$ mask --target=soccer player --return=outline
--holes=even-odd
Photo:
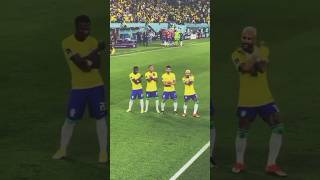
[[[146,95],[146,103],[145,112],[149,111],[148,110],[149,104],[149,99],[154,97],[156,105],[156,109],[157,113],[160,113],[159,108],[159,101],[157,89],[157,85],[158,77],[157,72],[155,72],[154,65],[149,65],[148,70],[145,74],[145,79],[147,80]]]
[[[197,95],[195,91],[194,84],[195,79],[191,72],[191,70],[187,69],[186,71],[185,69],[185,74],[183,78],[182,79],[185,86],[184,95],[184,99],[183,112],[182,116],[185,117],[186,117],[187,113],[187,103],[188,103],[190,99],[194,101],[194,104],[193,117],[195,117],[199,118],[201,116],[197,113],[198,109],[199,103]]]
[[[174,102],[173,101],[174,111],[177,115],[177,106],[178,108],[177,96],[175,88],[176,80],[175,74],[172,71],[171,66],[167,65],[165,69],[166,72],[162,75],[162,81],[164,85],[164,90],[162,96],[161,108],[161,112],[163,113],[165,108],[165,104],[167,100],[172,99]]]
[[[176,46],[178,47],[180,43],[180,33],[177,29],[174,33],[174,37],[175,45]]]
[[[236,147],[236,162],[232,170],[235,173],[239,173],[245,170],[244,156],[247,143],[247,137],[251,123],[255,120],[256,116],[259,115],[271,128],[272,132],[269,144],[269,154],[267,164],[265,169],[267,173],[279,176],[288,176],[276,163],[277,158],[282,144],[282,137],[284,132],[284,128],[279,118],[279,110],[275,103],[268,86],[267,74],[267,70],[269,62],[269,49],[263,45],[259,47],[256,42],[257,38],[257,31],[255,27],[248,26],[244,28],[241,34],[241,47],[235,50],[232,54],[232,59],[239,73],[240,79],[240,88],[237,115],[239,119],[239,125],[235,143]]]
[[[133,68],[133,72],[129,74],[129,76],[132,86],[132,90],[130,99],[129,103],[129,107],[127,111],[127,112],[131,112],[133,103],[134,103],[134,101],[137,97],[140,101],[140,112],[143,113],[144,113],[143,89],[142,88],[142,76],[139,72],[139,70],[138,66],[134,66]]]
[[[98,43],[94,37],[90,36],[91,24],[89,17],[85,15],[82,15],[75,18],[75,33],[69,36],[62,41],[62,46],[67,63],[70,69],[71,74],[72,88],[70,94],[67,116],[61,131],[61,136],[60,147],[53,157],[53,159],[62,159],[67,156],[67,148],[71,139],[75,125],[82,118],[87,105],[89,108],[90,116],[96,120],[96,127],[100,149],[99,158],[100,163],[107,163],[107,134],[105,100],[105,96],[104,83],[100,74],[100,60],[99,51],[105,49],[104,43]]]
[[[213,101],[211,99],[210,104],[210,152],[211,150],[210,155],[210,159],[211,167],[217,167],[216,160],[215,147],[216,135],[216,131],[213,119],[214,111]]]

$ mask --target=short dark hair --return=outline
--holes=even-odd
[[[135,69],[140,68],[138,66],[134,66],[133,69]]]
[[[154,65],[152,64],[151,64],[147,67],[149,68]]]
[[[171,68],[171,66],[169,65],[167,65],[166,68]]]
[[[80,15],[76,17],[75,20],[75,25],[77,28],[79,24],[82,23],[91,23],[91,21],[89,17],[90,16],[84,15]]]

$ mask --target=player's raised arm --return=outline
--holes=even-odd
[[[267,69],[267,68],[269,61],[269,48],[264,45],[264,42],[261,42],[262,45],[261,45],[259,50],[260,52],[261,57],[257,62],[255,66],[256,66],[257,71],[262,73],[266,71]]]

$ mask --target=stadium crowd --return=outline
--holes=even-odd
[[[207,0],[110,0],[110,22],[126,23],[141,22],[153,23],[170,22],[174,22],[179,24],[188,23],[208,23],[210,20],[210,2]]]

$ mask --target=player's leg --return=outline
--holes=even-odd
[[[72,137],[74,128],[76,123],[81,119],[85,110],[86,103],[87,101],[86,94],[85,90],[72,90],[70,94],[69,102],[66,120],[65,121],[61,129],[60,147],[56,153],[54,154],[53,159],[61,159],[67,156],[67,149]]]
[[[139,90],[138,91],[138,98],[140,102],[140,113],[144,113],[144,101],[143,90],[141,89]]]
[[[194,102],[194,106],[193,117],[195,117],[199,118],[201,116],[198,114],[199,102],[197,95],[195,94],[196,95],[192,95],[191,97]]]
[[[241,107],[237,109],[238,119],[239,117],[238,128],[235,142],[236,156],[236,162],[233,168],[232,167],[232,172],[237,173],[239,173],[245,170],[245,164],[244,159],[247,143],[247,138],[249,130],[251,124],[254,120],[256,116],[256,110],[253,108],[241,108]]]
[[[147,112],[148,111],[149,103],[149,99],[151,98],[150,95],[151,97],[151,92],[146,92],[146,98],[145,107],[145,111],[143,112]]]
[[[170,92],[170,98],[173,99],[174,103],[173,101],[174,111],[176,114],[177,112],[178,104],[176,91],[172,91],[174,92]]]
[[[165,108],[165,104],[166,102],[169,98],[169,92],[163,92],[162,97],[161,108],[161,112],[164,112]]]
[[[190,96],[184,96],[184,103],[183,108],[183,112],[182,116],[185,117],[186,117],[187,113],[187,105],[190,98]]]
[[[159,108],[159,100],[158,93],[159,92],[155,91],[155,98],[154,96],[155,100],[155,104],[157,113],[160,113]]]
[[[267,173],[274,174],[280,176],[287,176],[287,174],[277,165],[276,161],[280,151],[282,144],[282,139],[284,131],[284,127],[280,120],[279,115],[279,111],[277,107],[274,103],[272,103],[261,107],[260,111],[260,115],[265,122],[269,125],[272,130],[272,131],[269,144],[269,152],[266,170]]]
[[[96,128],[99,146],[99,160],[97,160],[101,163],[106,163],[108,158],[107,155],[107,131],[106,116],[105,95],[104,86],[99,86],[101,87],[92,88],[90,92],[89,99],[89,104],[90,116],[95,119],[96,119]]]
[[[133,90],[132,89],[130,98],[129,102],[129,106],[127,112],[131,112],[132,110],[132,108],[134,101],[137,97],[137,90]]]

